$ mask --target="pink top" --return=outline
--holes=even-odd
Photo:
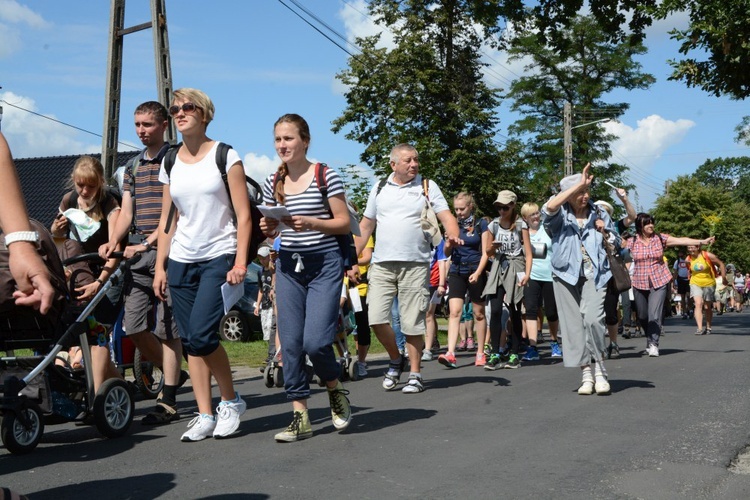
[[[663,258],[667,240],[670,236],[667,234],[659,233],[650,238],[643,238],[638,235],[628,240],[627,245],[631,252],[634,268],[632,276],[632,287],[641,290],[646,290],[659,288],[669,283],[672,277],[670,272]]]

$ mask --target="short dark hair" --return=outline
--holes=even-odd
[[[167,110],[165,106],[160,103],[156,101],[148,101],[139,105],[135,110],[134,114],[147,113],[152,113],[156,119],[162,122],[169,120],[169,115]]]

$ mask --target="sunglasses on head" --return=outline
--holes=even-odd
[[[172,105],[169,109],[169,115],[173,116],[179,113],[180,109],[181,110],[186,113],[193,112],[198,108],[194,103],[186,102],[180,106],[176,105]]]

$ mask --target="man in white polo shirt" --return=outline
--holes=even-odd
[[[411,368],[408,384],[402,389],[404,393],[418,393],[424,390],[420,369],[423,338],[426,330],[425,315],[429,305],[428,285],[431,239],[421,227],[421,214],[426,202],[419,170],[418,152],[410,144],[399,144],[392,149],[389,162],[393,171],[385,183],[378,184],[371,190],[360,226],[362,237],[358,239],[357,253],[361,252],[366,242],[377,226],[374,251],[368,275],[369,283],[368,298],[369,322],[379,340],[390,356],[389,368],[383,381],[383,387],[388,391],[396,389],[405,361],[398,351],[391,323],[391,307],[395,296],[398,296],[401,328],[406,337]],[[435,182],[429,180],[427,196],[440,222],[446,230],[446,236],[458,242],[458,226],[440,189]]]

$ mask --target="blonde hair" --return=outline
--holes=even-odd
[[[454,202],[460,199],[463,199],[466,203],[472,207],[472,211],[475,208],[475,204],[474,199],[472,194],[464,191],[461,191],[454,196]]]
[[[274,124],[274,130],[279,125],[283,123],[289,123],[296,126],[301,139],[309,145],[311,141],[311,137],[309,125],[304,118],[297,114],[291,113],[280,116]],[[284,185],[285,179],[289,172],[287,164],[283,161],[277,170],[278,176],[278,180],[273,187],[274,191],[274,198],[281,204],[285,203]]]
[[[539,209],[538,205],[536,203],[530,202],[526,202],[522,207],[520,212],[522,217],[525,219],[530,215],[538,211]]]
[[[106,196],[104,170],[103,166],[99,160],[90,156],[81,156],[76,160],[71,174],[70,183],[70,188],[77,191],[76,186],[76,179],[88,184],[97,185],[97,192],[94,197],[96,205],[89,215],[93,220],[101,220],[103,216],[101,205]]]
[[[215,107],[211,100],[203,91],[192,88],[180,88],[173,92],[172,102],[173,104],[177,101],[182,101],[194,103],[202,112],[203,116],[203,122],[207,125],[214,119]]]

